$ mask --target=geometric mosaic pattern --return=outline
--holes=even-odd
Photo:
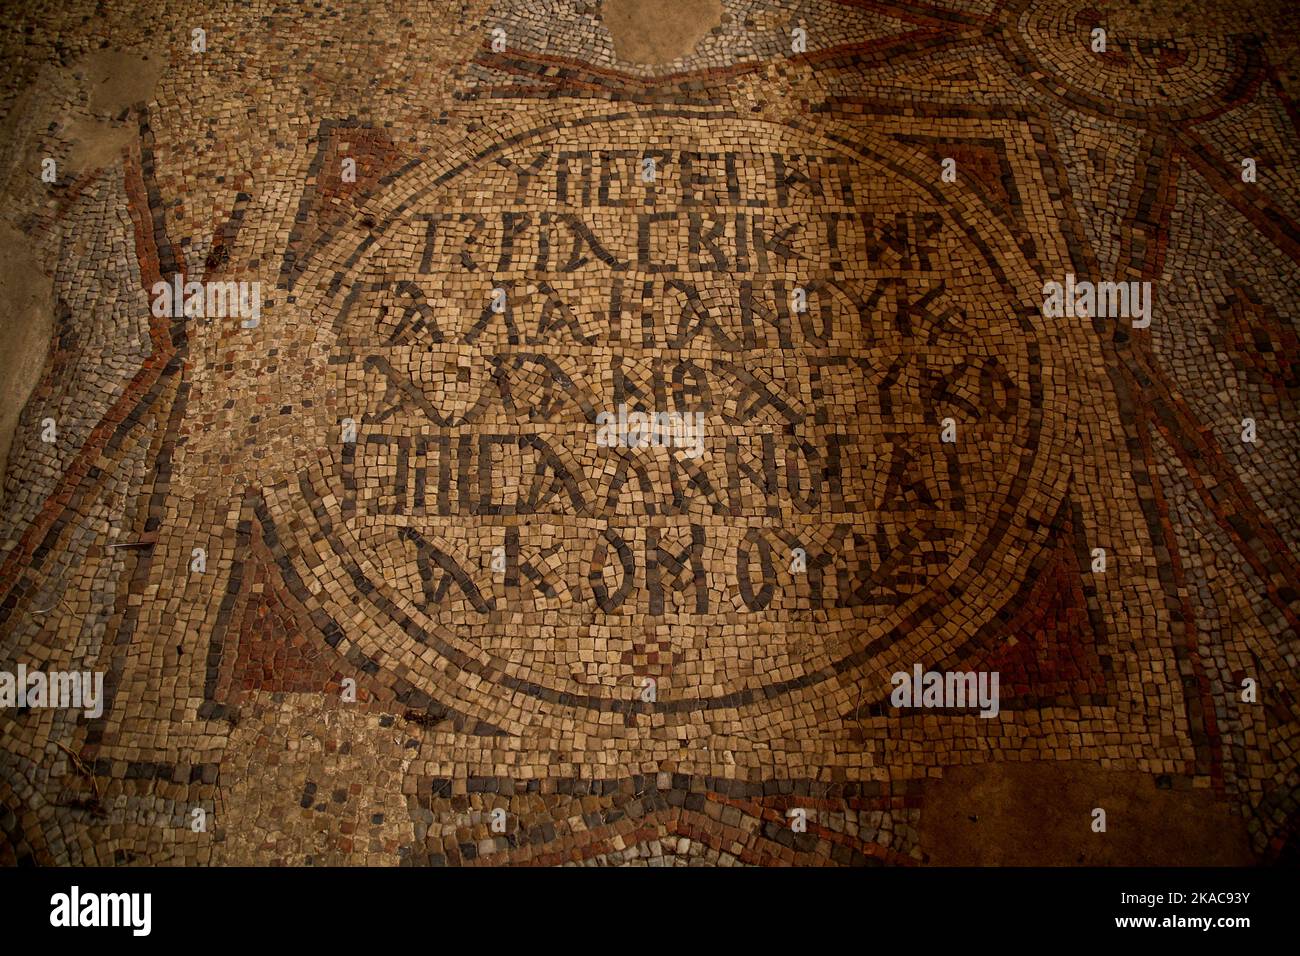
[[[1078,0],[713,0],[652,14],[627,0],[208,8],[143,2],[15,13],[2,27],[6,246],[18,264],[4,284],[13,312],[28,294],[51,331],[33,352],[30,394],[17,394],[0,514],[0,667],[104,673],[103,713],[32,707],[0,709],[0,864],[911,865],[934,863],[1259,863],[1294,859],[1298,816],[1300,577],[1295,290],[1300,289],[1300,54],[1285,3],[1098,6]],[[1068,275],[1153,283],[1153,322],[1044,316],[1042,285]],[[892,707],[890,675],[914,667],[1000,674],[1000,714]],[[600,446],[597,415],[619,408],[703,415],[702,453]],[[174,278],[260,283],[261,319],[155,316],[151,289]]]

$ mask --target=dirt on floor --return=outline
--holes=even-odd
[[[948,768],[941,778],[927,783],[920,831],[922,854],[931,865],[968,866],[996,865],[1017,866],[1089,865],[1094,866],[1236,866],[1254,864],[1244,821],[1234,815],[1207,790],[1162,789],[1156,777],[1141,773],[1109,771],[1090,763],[1001,763]],[[1106,832],[1093,832],[1093,810],[1105,809]]]

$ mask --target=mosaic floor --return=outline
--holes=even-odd
[[[0,581],[0,670],[103,674],[99,708],[11,704],[0,709],[0,864],[654,865],[1247,864],[1295,859],[1300,769],[1297,305],[1300,276],[1300,43],[1291,4],[1068,0],[528,0],[286,4],[71,1],[21,5],[0,25],[5,336]],[[997,674],[996,714],[952,704],[899,706],[893,674]],[[1093,306],[1052,317],[1043,286],[1068,282],[1151,284],[1149,320]],[[675,414],[675,446],[606,441],[597,423]],[[256,291],[213,303],[213,287]]]

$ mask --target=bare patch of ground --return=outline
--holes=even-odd
[[[153,99],[157,84],[166,66],[166,61],[156,54],[140,54],[111,50],[102,50],[88,55],[73,66],[74,72],[82,74],[82,82],[89,95],[91,113],[98,117],[116,117],[124,110],[138,103],[146,103]]]
[[[1018,866],[1090,865],[1095,866],[1239,866],[1255,864],[1244,821],[1230,813],[1226,805],[1216,802],[1212,791],[1161,789],[1155,777],[1141,773],[1110,771],[1089,763],[1003,763],[948,768],[942,778],[926,784],[920,830],[923,856],[930,865],[963,866],[1005,865]],[[1092,832],[1093,808],[1106,810],[1106,833]]]
[[[667,63],[690,54],[709,31],[721,23],[723,10],[721,0],[604,0],[601,17],[613,40],[617,56],[628,63],[647,64]]]
[[[0,470],[4,467],[20,412],[41,376],[54,327],[51,280],[39,269],[31,242],[20,231],[0,222],[0,341],[5,344],[0,350]]]
[[[67,163],[75,173],[111,164],[136,135],[136,125],[127,121],[127,114],[132,106],[150,101],[166,64],[159,56],[111,50],[102,50],[88,55],[73,66],[72,71],[88,95],[90,116],[73,119],[63,129],[64,136],[72,140],[73,146]]]
[[[0,382],[0,476],[4,471],[19,415],[41,375],[53,330],[52,263],[42,263],[32,239],[9,222],[22,222],[30,212],[30,179],[39,176],[42,158],[50,151],[45,133],[56,123],[60,138],[70,145],[59,170],[60,179],[113,164],[138,133],[128,114],[133,105],[150,101],[167,63],[159,56],[101,49],[64,70],[45,69],[42,77],[16,99],[0,131],[0,140],[8,145],[0,204],[12,218],[0,223]],[[90,112],[69,116],[61,104],[60,92],[74,82],[84,91]]]

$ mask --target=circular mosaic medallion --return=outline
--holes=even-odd
[[[706,715],[719,710],[782,711],[803,699],[816,708],[826,681],[845,682],[953,652],[946,635],[974,633],[1012,594],[1032,540],[1026,515],[1050,514],[1056,463],[1041,453],[1041,362],[1031,314],[981,237],[992,226],[889,152],[887,142],[682,109],[648,109],[500,135],[491,148],[413,165],[395,175],[368,206],[364,228],[333,240],[294,288],[299,305],[320,318],[339,430],[324,460],[299,482],[313,517],[315,551],[294,559],[312,591],[333,596],[347,640],[380,668],[435,700],[495,700],[485,716],[506,727],[581,711]]]

